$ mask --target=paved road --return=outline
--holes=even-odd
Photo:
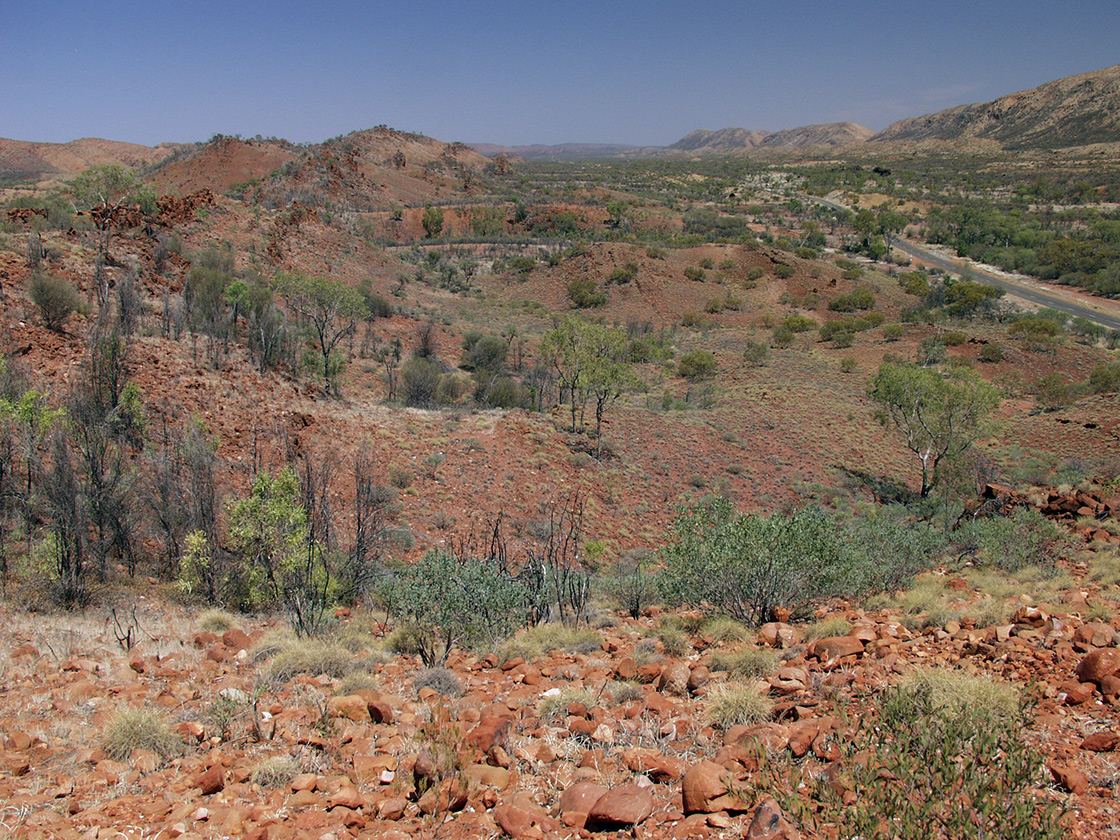
[[[972,279],[1003,289],[1006,293],[1040,306],[1052,308],[1072,316],[1079,316],[1108,329],[1120,331],[1120,317],[1109,314],[1088,304],[1081,304],[1053,294],[1028,278],[1012,280],[991,273],[979,268],[968,259],[951,260],[912,242],[898,238],[891,238],[891,245],[913,258],[959,276],[967,272]],[[850,210],[839,203],[814,196],[805,195],[800,198],[839,210]]]

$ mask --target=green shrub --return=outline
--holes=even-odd
[[[1107,393],[1114,393],[1120,390],[1120,362],[1113,362],[1106,365],[1099,365],[1091,371],[1088,383],[1089,391],[1094,394]]]
[[[999,516],[972,521],[963,525],[954,532],[954,541],[962,551],[977,551],[983,561],[1009,572],[1014,572],[1033,566],[1053,573],[1058,554],[1066,540],[1064,533],[1037,510],[1019,506],[1008,516]]]
[[[675,520],[661,555],[666,567],[658,575],[659,588],[667,602],[699,607],[705,605],[752,625],[768,620],[774,607],[783,606],[797,611],[823,598],[842,595],[860,582],[853,578],[852,557],[839,531],[820,513],[805,509],[791,515],[775,514],[770,517],[735,513],[732,502],[718,498],[708,505],[698,506]]]
[[[957,331],[946,331],[941,333],[937,336],[937,340],[943,345],[948,346],[959,346],[967,343],[967,337],[963,332]]]
[[[29,294],[32,302],[37,308],[45,326],[50,330],[60,332],[71,315],[82,309],[82,302],[76,290],[65,280],[56,276],[37,271],[32,274],[29,284]]]
[[[102,737],[101,748],[108,758],[118,761],[126,761],[135,750],[142,749],[155,753],[165,759],[181,751],[183,746],[181,739],[174,733],[168,720],[159,712],[149,709],[127,709],[118,713],[108,724]]]
[[[899,324],[891,324],[884,327],[883,334],[885,340],[890,341],[896,341],[902,338],[905,329]]]
[[[743,358],[745,363],[751,367],[760,367],[766,364],[770,353],[770,347],[765,342],[749,340],[744,351]]]
[[[856,359],[852,356],[843,356],[840,361],[840,368],[843,373],[854,373],[858,368],[858,364]]]
[[[527,621],[528,592],[525,585],[493,561],[469,557],[457,557],[443,550],[432,550],[414,564],[405,566],[398,571],[390,608],[395,617],[411,629],[415,651],[428,667],[443,664],[453,647],[495,646]]]
[[[789,279],[793,277],[796,272],[793,266],[779,263],[774,266],[774,273],[777,278],[782,279]]]
[[[772,331],[772,346],[779,348],[788,348],[793,344],[795,337],[793,330],[783,324]]]
[[[1060,807],[1037,789],[1043,757],[1023,737],[1030,713],[1028,705],[1018,704],[1010,714],[993,717],[984,705],[999,696],[999,708],[1006,709],[1004,692],[975,694],[988,698],[979,702],[941,702],[939,690],[922,675],[898,689],[890,689],[881,696],[878,715],[866,714],[855,737],[847,739],[843,766],[850,788],[860,793],[849,805],[837,796],[828,775],[798,777],[779,789],[779,803],[816,836],[927,838],[997,837],[1007,840],[1055,840],[1065,836]],[[962,696],[959,687],[950,694]],[[970,687],[962,694],[974,695]]]
[[[869,287],[863,286],[851,292],[833,299],[827,306],[831,311],[847,312],[870,309],[875,306],[875,295]]]
[[[993,341],[989,341],[982,346],[978,354],[978,358],[981,362],[990,363],[997,363],[1001,361],[1005,358],[1005,354],[1000,344]]]
[[[701,267],[685,267],[683,274],[684,273],[685,278],[697,282],[701,282],[705,279],[706,273]]]
[[[693,380],[697,380],[707,378],[713,375],[717,369],[718,363],[713,353],[706,350],[696,350],[690,352],[681,358],[678,367],[678,375]]]
[[[574,306],[581,309],[602,307],[607,301],[607,294],[593,280],[578,278],[568,283],[567,290],[568,296]]]
[[[783,326],[795,333],[802,333],[816,328],[817,322],[813,319],[806,316],[798,315],[789,315],[783,321]]]

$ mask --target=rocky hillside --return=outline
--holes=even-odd
[[[702,155],[743,154],[758,149],[778,150],[787,149],[798,149],[815,146],[838,147],[864,142],[874,133],[865,127],[851,122],[812,125],[772,132],[739,128],[728,128],[715,131],[695,130],[667,148]]]
[[[986,103],[965,105],[897,122],[870,138],[870,142],[966,141],[976,139],[994,140],[1007,150],[1066,147],[1120,141],[1120,64],[1103,70],[1064,78],[1033,89],[1012,94]]]
[[[119,163],[131,167],[147,166],[167,158],[179,148],[178,144],[164,143],[154,147],[95,138],[86,138],[63,143],[50,143],[30,142],[0,138],[0,183],[11,181],[51,179],[63,180],[96,165],[111,163]]]

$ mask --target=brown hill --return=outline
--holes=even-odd
[[[370,211],[386,209],[393,203],[422,204],[440,196],[442,200],[456,195],[460,197],[476,192],[482,170],[490,163],[485,157],[461,143],[445,143],[422,135],[402,132],[380,126],[303,149],[283,171],[275,173],[261,185],[261,198],[278,205],[298,200],[306,204],[330,203],[352,211]]]
[[[769,132],[762,130],[749,130],[741,128],[727,128],[716,131],[700,129],[692,132],[667,148],[683,151],[712,153],[735,151],[757,147],[767,138]]]
[[[167,158],[179,148],[178,144],[163,144],[153,147],[96,138],[85,138],[64,143],[41,143],[0,138],[0,181],[54,179],[63,180],[96,165],[118,163],[135,168],[145,167]]]
[[[1120,64],[1112,67],[1051,82],[1034,89],[1018,92],[986,103],[965,105],[897,122],[870,138],[870,142],[902,141],[906,142],[994,140],[1008,150],[1039,148],[1057,148],[1120,141]]]
[[[845,146],[864,142],[872,136],[873,132],[864,126],[851,122],[834,123],[813,125],[779,131],[768,135],[759,145],[766,148],[801,148],[813,146]]]
[[[200,146],[195,150],[167,162],[150,179],[158,190],[183,194],[206,188],[216,193],[223,193],[234,185],[262,178],[298,157],[301,149],[285,141],[244,141],[230,137],[224,137]]]

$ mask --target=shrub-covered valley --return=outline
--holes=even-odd
[[[1100,325],[1119,315],[1120,168],[1091,152],[941,153],[861,148],[812,158],[636,158],[533,163],[381,127],[310,146],[219,136],[135,169],[109,160],[65,179],[6,181],[0,231],[0,573],[5,627],[0,662],[0,827],[10,837],[476,837],[563,837],[624,831],[638,837],[1103,837],[1116,830],[1120,467],[1117,334]],[[905,255],[907,240],[957,263],[951,274]],[[1055,306],[1026,304],[1013,289],[1042,289]],[[1003,271],[1009,294],[981,281]]]

